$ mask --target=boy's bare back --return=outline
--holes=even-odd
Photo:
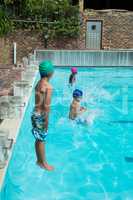
[[[51,100],[52,87],[48,82],[44,80],[40,80],[37,84],[35,90],[35,108],[36,112],[40,113],[44,113],[45,111],[46,104],[49,105]]]

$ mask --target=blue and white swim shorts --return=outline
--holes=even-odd
[[[32,133],[36,140],[38,140],[42,142],[45,142],[46,141],[47,131],[46,133],[44,125],[45,121],[45,116],[44,114],[40,114],[35,112],[34,111],[31,117],[32,125],[33,129],[32,127]]]

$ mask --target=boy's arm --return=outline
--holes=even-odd
[[[44,105],[44,111],[46,115],[45,118],[45,128],[47,132],[48,129],[48,121],[50,109],[51,98],[52,92],[52,87],[48,87],[46,93],[46,95]]]

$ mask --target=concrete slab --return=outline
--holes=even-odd
[[[9,152],[9,157],[5,167],[2,169],[0,169],[0,191],[4,180],[8,165],[11,158],[12,153],[14,146],[15,143],[18,135],[21,124],[27,107],[28,106],[28,102],[30,98],[32,90],[33,87],[36,79],[37,73],[36,71],[36,73],[33,80],[32,85],[29,89],[29,95],[24,97],[23,101],[25,105],[23,108],[22,113],[22,114],[21,118],[15,119],[6,119],[1,122],[0,127],[1,130],[5,130],[9,131],[9,138],[12,139],[13,139],[13,145],[10,151]]]

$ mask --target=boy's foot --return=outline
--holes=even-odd
[[[46,163],[41,163],[37,161],[37,165],[38,165],[42,168],[47,170],[50,171],[54,170],[54,167],[49,165]]]

